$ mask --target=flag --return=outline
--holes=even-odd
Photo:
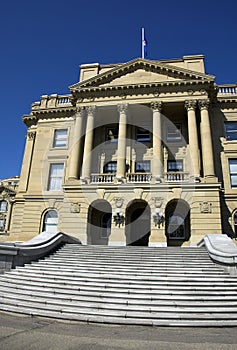
[[[147,57],[147,41],[145,37],[144,36],[143,43],[143,47],[144,57]]]
[[[142,30],[142,58],[147,57],[147,41],[145,35],[145,31],[143,27]]]

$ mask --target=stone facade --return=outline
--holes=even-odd
[[[22,117],[28,129],[18,193],[15,198],[9,240],[27,240],[43,231],[57,230],[73,235],[88,244],[189,245],[197,243],[207,233],[225,233],[234,237],[237,206],[237,85],[216,86],[214,76],[205,73],[203,55],[196,55],[173,60],[148,60],[139,58],[123,64],[106,65],[94,64],[80,65],[80,82],[69,87],[70,94],[63,96],[56,95],[42,96],[40,102],[33,103],[30,114]]]
[[[12,209],[15,197],[19,183],[19,177],[11,177],[13,178],[8,178],[1,180],[0,181],[0,241],[5,241],[10,232],[9,233],[10,228]]]

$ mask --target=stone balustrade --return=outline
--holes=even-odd
[[[228,85],[224,85],[218,86],[218,95],[236,95],[237,93],[237,85],[229,84]]]

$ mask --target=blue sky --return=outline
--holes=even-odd
[[[237,9],[237,0],[226,0],[221,2],[214,0],[201,0],[197,1],[185,0],[170,0],[166,2],[158,0],[111,0],[91,1],[72,0],[68,1],[44,0],[39,1],[29,0],[2,1],[0,12],[1,53],[0,58],[1,98],[1,140],[3,145],[1,154],[0,179],[20,174],[25,141],[26,128],[21,119],[22,115],[30,113],[31,102],[40,100],[40,95],[56,93],[61,94],[70,92],[67,87],[78,81],[79,65],[85,63],[116,63],[125,62],[141,56],[141,28],[144,27],[148,44],[148,59],[160,59],[179,58],[184,55],[205,54],[206,73],[215,75],[217,84],[232,83],[237,83],[237,48],[236,43],[237,23],[236,19]]]

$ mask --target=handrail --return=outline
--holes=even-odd
[[[80,240],[76,238],[61,232],[53,233],[43,232],[30,240],[25,242],[4,242],[0,243],[0,266],[2,270],[8,270],[17,266],[22,266],[26,263],[37,260],[46,256],[65,243],[70,243],[81,244]]]
[[[198,246],[200,247],[205,245],[207,249],[209,255],[212,260],[218,263],[223,264],[229,266],[237,266],[237,246],[233,243],[232,239],[225,234],[208,234],[199,242]]]

